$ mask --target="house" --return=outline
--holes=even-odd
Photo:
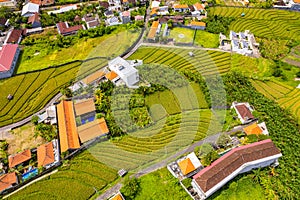
[[[103,79],[105,77],[105,73],[104,72],[99,70],[99,71],[96,72],[83,79],[82,82],[87,85],[95,83],[97,83],[97,81]]]
[[[114,11],[120,11],[122,9],[121,0],[108,0],[109,6],[109,8],[107,9]]]
[[[30,0],[30,3],[38,4],[40,6],[46,6],[53,5],[55,2],[55,0]]]
[[[9,20],[5,18],[0,18],[0,27],[7,27],[9,24]]]
[[[28,20],[27,24],[31,24],[32,28],[36,28],[41,27],[40,16],[39,18],[39,13],[34,13],[34,15],[33,15],[29,17],[28,16]]]
[[[42,122],[46,123],[50,123],[52,125],[57,123],[56,112],[56,108],[53,104],[52,106],[48,107],[45,112],[39,115],[37,115],[39,119],[38,118],[38,123],[42,123]]]
[[[12,168],[17,166],[25,162],[30,160],[31,158],[31,152],[28,148],[28,150],[26,150],[20,153],[14,155],[10,155],[8,158],[9,166],[9,168]]]
[[[153,21],[153,22],[150,28],[147,38],[148,42],[156,42],[157,40],[156,36],[158,35],[156,34],[159,34],[161,27],[161,23],[160,25],[159,21]]]
[[[192,29],[203,30],[206,28],[206,24],[207,23],[203,22],[192,21],[190,24],[190,25]]]
[[[114,15],[113,11],[109,10],[104,12],[104,16],[109,17],[113,17]]]
[[[228,182],[234,178],[239,174],[247,172],[253,169],[265,167],[272,165],[273,166],[278,166],[278,160],[282,155],[280,151],[270,139],[269,139],[235,148],[215,161],[209,166],[205,168],[193,176],[192,185],[202,200],[207,198],[217,191]]]
[[[63,100],[57,105],[56,110],[57,108],[58,127],[59,133],[60,151],[61,153],[65,152],[69,150],[72,150],[80,148],[80,146],[76,124],[74,110],[72,101],[67,101]]]
[[[154,8],[158,8],[160,5],[160,1],[155,1],[155,0],[151,2],[151,7],[149,8],[153,9]]]
[[[195,174],[195,170],[202,166],[199,160],[195,154],[196,153],[192,152],[182,159],[178,160],[177,163],[183,176],[188,177],[189,177]]]
[[[46,12],[48,13],[48,15],[53,14],[58,14],[66,12],[73,10],[77,10],[77,6],[76,4],[74,5],[61,6],[60,9]]]
[[[143,21],[144,20],[144,16],[138,15],[136,16],[135,17],[135,21]]]
[[[176,4],[173,6],[173,10],[176,12],[186,12],[190,11],[189,6],[186,4]]]
[[[20,51],[17,44],[7,44],[3,45],[1,50],[0,51],[0,79],[7,78],[12,76],[17,62]]]
[[[26,36],[39,33],[43,32],[43,28],[41,27],[36,27],[38,28],[24,29],[24,32],[23,32]]]
[[[42,167],[41,166],[47,169],[53,166],[59,162],[60,158],[58,147],[58,142],[55,138],[55,140],[39,146],[38,148],[37,146],[37,155],[38,167]]]
[[[109,3],[106,1],[99,1],[99,5],[104,8],[107,9],[109,8]]]
[[[118,17],[114,16],[112,17],[107,19],[106,22],[108,26],[110,26],[119,25],[123,23],[121,22],[120,22]]]
[[[88,17],[86,16],[82,18],[82,22],[83,20],[86,24],[87,28],[88,29],[94,28],[100,25],[100,23],[98,19],[99,18],[93,17]]]
[[[84,124],[95,120],[96,110],[94,100],[93,98],[88,98],[90,99],[85,99],[74,102],[74,109],[76,117],[80,117],[77,119],[81,121],[76,123],[78,124]]]
[[[138,70],[134,67],[140,65],[143,63],[140,61],[138,61],[135,63],[127,61],[120,57],[116,57],[115,59],[109,61],[108,63],[109,69],[117,74],[125,83],[128,87],[132,86],[139,82],[139,77]]]
[[[128,11],[123,11],[125,12],[120,12],[120,17],[123,24],[126,24],[130,22],[131,21],[130,18],[130,12]]]
[[[21,41],[22,37],[22,33],[23,31],[19,29],[13,29],[15,28],[11,29],[10,29],[7,34],[6,39],[5,38],[4,44],[10,43],[11,44],[19,44]]]
[[[104,136],[108,134],[109,132],[106,122],[104,118],[100,118],[102,119],[97,119],[91,122],[89,122],[80,126],[78,126],[78,130],[79,136],[81,143],[83,143],[100,136]]]
[[[250,122],[254,120],[255,118],[252,114],[253,108],[248,104],[250,103],[241,103],[233,102],[232,105],[232,109],[233,107],[238,115],[238,119],[239,118],[242,124],[245,124]]]
[[[26,17],[28,17],[34,15],[35,13],[39,13],[39,5],[34,3],[28,3],[23,6],[21,16]]]
[[[85,30],[85,29],[84,25],[77,25],[69,27],[68,23],[66,22],[60,22],[56,24],[56,25],[58,29],[58,33],[64,36],[75,34],[80,30],[82,29]]]
[[[0,3],[0,7],[4,6],[2,7],[8,7],[12,8],[16,7],[17,3],[17,1],[15,0],[1,0]]]
[[[12,187],[16,185],[17,183],[18,185],[18,180],[16,174],[16,172],[13,172],[5,174],[0,177],[0,192],[4,192],[3,191]]]
[[[117,74],[113,71],[111,71],[109,72],[105,75],[105,77],[108,81],[109,80],[114,83],[121,78],[117,75],[119,74]]]
[[[125,200],[125,199],[121,193],[119,192],[115,194],[108,200]]]
[[[262,134],[267,135],[269,134],[266,126],[265,122],[263,122],[259,124],[257,124],[257,122],[254,123],[244,128],[243,127],[243,131],[247,134],[246,135],[256,134],[257,135]]]
[[[205,5],[198,2],[196,3],[191,7],[194,9],[190,9],[191,11],[192,16],[197,17],[201,15],[207,16],[206,15]]]

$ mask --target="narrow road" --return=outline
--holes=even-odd
[[[123,184],[119,183],[115,185],[109,189],[104,193],[100,196],[96,198],[98,199],[96,200],[106,200],[111,197],[111,196],[115,194],[122,188],[122,185]]]

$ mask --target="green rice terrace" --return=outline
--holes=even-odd
[[[280,10],[272,9],[261,9],[245,8],[223,7],[214,7],[209,10],[212,15],[219,15],[227,17],[233,17],[237,19],[230,24],[230,30],[239,31],[250,30],[257,37],[275,39],[277,38],[290,40],[291,39],[296,40],[300,40],[300,12],[292,12]],[[243,12],[246,16],[241,16]]]

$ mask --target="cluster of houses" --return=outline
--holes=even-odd
[[[270,166],[275,167],[279,164],[278,160],[282,155],[280,151],[270,139],[266,139],[264,140],[244,145],[238,144],[234,146],[228,151],[219,154],[221,157],[214,161],[211,165],[204,167],[194,152],[191,153],[169,164],[167,167],[171,174],[181,181],[187,178],[191,178],[191,183],[189,188],[185,188],[186,190],[193,199],[200,200],[206,199],[216,192],[227,183],[238,175],[252,170],[253,169]],[[247,103],[240,103],[234,102],[231,107],[235,110],[241,123],[245,125],[251,124],[243,128],[243,132],[247,135],[251,135],[253,134],[258,135],[262,134],[267,135],[269,134],[265,123],[258,124],[253,122],[255,119],[252,114],[253,108]]]
[[[220,44],[219,48],[226,51],[231,51],[240,54],[244,55],[249,56],[259,57],[259,43],[257,43],[253,34],[248,30],[241,32],[237,33],[231,30],[229,35],[229,39],[224,35],[220,32],[219,41],[220,39]]]

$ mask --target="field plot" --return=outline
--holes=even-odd
[[[180,72],[181,71],[188,70],[201,73],[204,76],[220,73],[222,74],[228,72],[231,66],[231,58],[229,53],[220,52],[216,51],[211,51],[193,50],[194,56],[190,57],[188,53],[192,51],[188,49],[162,48],[147,47],[141,46],[131,57],[130,55],[129,59],[142,59],[146,64],[150,63],[161,64],[168,66]]]
[[[37,45],[29,46],[24,48],[20,61],[19,60],[20,64],[16,72],[19,73],[41,69],[46,68],[50,66],[59,65],[70,61],[77,60],[82,60],[98,56],[103,57],[113,57],[117,56],[121,54],[135,42],[139,35],[140,31],[132,31],[116,30],[116,32],[109,35],[105,35],[101,37],[85,39],[82,39],[77,43],[71,47],[53,51],[53,50],[45,48],[41,50]],[[34,54],[39,51],[39,54]],[[27,58],[30,57],[30,59]]]
[[[210,9],[211,14],[216,15],[220,15],[228,17],[234,17],[237,19],[230,25],[230,29],[236,31],[236,32],[240,31],[249,30],[257,37],[266,38],[271,38],[289,39],[300,40],[300,13],[296,12],[291,12],[280,10],[275,9],[271,10],[251,8],[245,8],[223,7],[215,7]],[[242,13],[246,14],[245,16],[241,17]]]
[[[219,35],[217,34],[213,34],[205,31],[199,30],[197,30],[195,40],[195,44],[199,45],[205,48],[217,48],[219,45]]]
[[[81,154],[77,156],[69,163],[64,167],[59,168],[58,172],[27,187],[13,195],[7,199],[40,199],[44,200],[49,199],[89,199],[96,191],[101,191],[107,184],[112,182],[117,179],[117,171],[101,163],[92,156],[89,152],[86,151]]]
[[[298,121],[299,123],[300,121],[300,117],[299,119],[300,113],[300,90],[296,88],[291,87],[278,82],[268,81],[263,82],[263,81],[256,80],[252,80],[251,82],[254,87],[268,98],[274,100],[282,107],[288,110],[295,116]]]
[[[163,120],[157,122],[151,126],[140,130],[118,139],[116,139],[111,142],[100,143],[91,148],[90,151],[94,156],[102,162],[117,169],[123,168],[133,170],[148,165],[153,162],[156,162],[173,154],[177,151],[193,143],[204,138],[208,135],[214,134],[222,130],[222,126],[221,125],[211,111],[203,109],[204,110],[197,110],[185,112],[175,115],[170,116]]]
[[[193,41],[193,39],[195,31],[190,29],[185,28],[181,28],[177,27],[171,30],[170,35],[169,37],[175,39],[175,42],[178,43],[192,43]]]
[[[298,47],[294,47],[293,50],[292,48],[290,53],[287,57],[286,56],[283,60],[288,63],[292,65],[294,65],[300,67],[300,46],[296,46]]]

